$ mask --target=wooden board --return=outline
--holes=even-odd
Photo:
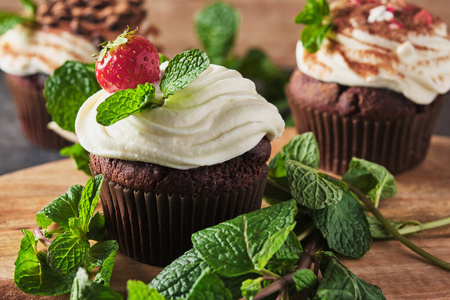
[[[16,288],[13,282],[14,264],[22,236],[20,229],[33,230],[35,225],[35,213],[55,198],[66,192],[71,185],[78,184],[84,185],[88,179],[86,175],[76,170],[72,161],[68,159],[58,161],[0,176],[0,299],[36,299],[40,297],[26,295]],[[342,258],[343,263],[359,277],[379,286],[388,299],[450,299],[450,273],[437,268],[427,263],[395,240],[373,242],[371,249],[363,259],[355,260]],[[425,162],[412,171],[396,176],[399,194],[391,199],[383,200],[380,207],[385,216],[403,220],[413,219],[425,222],[450,216],[450,139],[434,136],[430,150]],[[144,265],[119,254],[114,269],[111,285],[114,289],[123,293],[127,279],[138,279],[148,283],[159,272],[160,268]],[[450,226],[431,230],[410,238],[417,244],[433,254],[450,262]],[[274,153],[295,135],[294,128],[288,128],[282,137],[273,143]]]

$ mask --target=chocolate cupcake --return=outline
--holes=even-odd
[[[141,6],[141,1],[74,1],[48,0],[38,2],[36,17],[34,22],[29,21],[15,26],[0,37],[0,69],[5,73],[6,83],[15,102],[19,120],[26,139],[33,144],[46,148],[59,149],[71,143],[48,128],[51,118],[45,106],[46,102],[43,93],[45,79],[66,61],[71,60],[87,63],[95,62],[91,55],[98,51],[98,44],[116,36],[128,26],[137,26],[143,22],[146,12]],[[155,35],[156,31],[149,26],[144,32],[150,35]]]
[[[110,237],[118,240],[122,252],[139,261],[149,264],[163,266],[169,263],[191,247],[191,234],[199,230],[237,216],[260,208],[268,170],[266,164],[271,152],[270,141],[281,135],[285,124],[276,108],[257,93],[253,82],[244,78],[236,71],[217,65],[210,65],[192,83],[168,97],[163,106],[132,115],[109,126],[100,125],[97,121],[97,108],[111,94],[102,90],[90,97],[79,110],[76,122],[76,132],[81,145],[91,154],[90,168],[94,174],[103,174],[105,179],[100,197]],[[162,98],[159,82],[155,82],[156,98]],[[166,70],[167,62],[161,65],[161,74]]]
[[[298,133],[312,131],[316,135],[321,153],[320,168],[342,175],[347,169],[352,157],[362,158],[383,165],[393,173],[399,173],[415,167],[425,158],[434,127],[443,103],[443,95],[450,90],[450,78],[447,71],[450,67],[450,46],[445,23],[421,8],[398,1],[363,1],[340,0],[332,3],[330,7],[332,29],[316,53],[310,53],[299,40],[296,52],[298,69],[294,71],[286,88],[286,93]]]

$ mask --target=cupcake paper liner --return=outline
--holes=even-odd
[[[180,256],[192,247],[191,237],[192,233],[246,213],[259,209],[261,206],[264,189],[267,178],[267,170],[255,182],[245,188],[229,192],[210,195],[187,195],[147,192],[132,189],[118,184],[105,178],[101,192],[101,200],[109,237],[118,241],[120,252],[138,261],[151,265],[164,266]]]
[[[410,169],[421,163],[426,156],[433,130],[443,105],[443,97],[438,97],[428,111],[404,118],[389,120],[369,120],[359,117],[340,116],[336,114],[332,114],[301,105],[297,102],[290,101],[291,109],[295,122],[297,131],[301,133],[310,131],[315,134],[320,151],[320,168],[331,171],[337,174],[342,174],[346,172],[352,157],[361,158],[385,166],[391,173],[396,174]]]
[[[15,102],[17,114],[23,132],[26,139],[31,143],[44,148],[53,149],[60,149],[66,146],[70,145],[70,143],[51,130],[47,128],[48,123],[52,120],[46,108],[46,101],[43,95],[43,91],[21,83],[21,81],[25,81],[27,80],[13,75],[5,74],[6,82],[10,92]]]

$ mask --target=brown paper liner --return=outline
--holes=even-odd
[[[44,148],[53,149],[60,149],[66,146],[70,145],[70,143],[51,130],[47,128],[48,123],[52,120],[46,108],[46,101],[43,94],[43,90],[38,89],[30,85],[27,81],[29,79],[11,75],[9,74],[5,74],[6,82],[10,92],[15,102],[19,121],[23,132],[27,140],[31,143]]]
[[[394,174],[409,170],[422,162],[426,155],[436,122],[443,105],[443,97],[438,97],[428,111],[404,118],[391,120],[367,120],[361,117],[347,117],[320,111],[302,105],[297,102],[290,101],[290,105],[297,131],[301,133],[310,131],[314,133],[320,150],[320,168],[338,174],[344,174],[347,170],[352,157],[362,158],[384,166]]]
[[[264,189],[267,178],[267,170],[255,182],[244,188],[235,191],[210,195],[186,195],[145,192],[125,187],[111,181],[104,180],[100,197],[107,226],[109,238],[117,240],[119,244],[119,250],[124,254],[138,261],[151,265],[164,266],[170,263],[192,247],[191,238],[192,233],[246,213],[259,209],[261,206]]]

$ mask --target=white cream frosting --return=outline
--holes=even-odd
[[[334,82],[349,86],[361,86],[385,88],[404,94],[405,97],[418,104],[426,105],[431,103],[438,94],[444,94],[450,90],[450,41],[447,36],[447,31],[444,23],[433,24],[434,28],[433,34],[426,35],[415,32],[409,32],[401,42],[372,34],[356,27],[357,21],[348,20],[353,27],[345,28],[344,32],[332,34],[322,45],[317,53],[311,54],[306,51],[299,40],[297,45],[296,54],[298,68],[304,73],[314,78],[327,82]]]
[[[216,65],[211,65],[187,87],[170,96],[162,107],[149,110],[128,117],[112,125],[105,127],[96,122],[96,108],[111,94],[101,90],[89,98],[79,110],[76,121],[76,132],[81,145],[89,152],[99,156],[127,160],[148,162],[179,169],[186,169],[221,163],[238,156],[252,149],[266,135],[271,141],[280,136],[284,129],[284,123],[276,107],[269,103],[257,93],[253,82],[242,77],[239,72]],[[162,97],[158,84],[155,84],[156,97]],[[167,64],[161,64],[162,73]]]
[[[92,55],[97,51],[96,47],[87,40],[80,36],[75,35],[67,31],[54,29],[32,29],[22,25],[18,25],[0,36],[0,69],[5,72],[13,75],[24,76],[40,73],[51,75],[54,70],[69,60],[80,61],[86,63],[94,62]]]

